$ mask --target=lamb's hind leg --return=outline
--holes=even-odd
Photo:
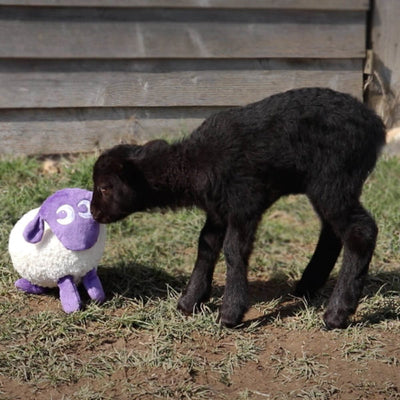
[[[225,233],[225,225],[216,223],[214,219],[208,216],[205,224],[201,232],[198,245],[198,253],[196,263],[188,284],[178,303],[178,308],[186,314],[190,314],[199,309],[200,304],[208,300],[211,292],[211,287],[213,274],[216,262],[221,249]]]
[[[220,315],[221,323],[226,326],[231,327],[238,325],[241,321],[244,314],[247,310],[248,306],[248,286],[247,275],[248,261],[252,250],[254,238],[259,219],[259,215],[251,218],[241,217],[234,216],[230,220],[223,246],[227,269],[226,285]]]
[[[335,233],[329,223],[323,221],[318,243],[314,253],[308,265],[304,271],[301,280],[298,282],[295,293],[296,296],[305,296],[310,297],[314,295],[316,291],[322,287],[327,280],[336,262],[342,248],[342,243],[340,238]]]
[[[324,315],[324,320],[326,325],[329,329],[346,327],[348,321],[348,317],[356,311],[359,299],[361,296],[368,270],[370,261],[374,251],[378,230],[375,221],[361,205],[357,203],[340,216],[332,219],[331,222],[334,228],[341,236],[344,246],[343,262],[336,285],[329,301],[327,309]]]

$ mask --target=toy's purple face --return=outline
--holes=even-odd
[[[92,217],[90,210],[90,204],[92,197],[92,192],[81,189],[63,189],[58,191],[46,199],[40,208],[36,217],[32,222],[27,225],[24,231],[24,239],[31,243],[36,243],[41,240],[44,232],[44,221],[46,221],[52,231],[60,241],[67,249],[77,251],[89,249],[97,242],[100,226]]]

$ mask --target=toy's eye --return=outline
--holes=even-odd
[[[78,204],[78,208],[80,211],[78,212],[79,216],[85,219],[93,218],[92,217],[90,210],[90,201],[88,200],[81,200]]]
[[[57,209],[56,213],[59,217],[57,220],[58,223],[62,225],[66,225],[70,224],[74,221],[75,217],[75,213],[73,207],[69,205],[66,204],[61,206]]]

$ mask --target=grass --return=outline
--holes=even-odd
[[[0,159],[0,378],[0,399],[39,399],[90,400],[105,399],[293,399],[400,399],[400,295],[400,207],[400,160],[395,158],[382,159],[365,185],[362,201],[377,219],[380,231],[378,243],[362,301],[350,327],[343,331],[326,332],[322,328],[322,314],[337,274],[337,265],[329,282],[316,299],[309,303],[290,294],[312,253],[318,236],[319,222],[305,197],[289,197],[280,201],[265,214],[259,229],[249,268],[251,308],[240,328],[232,330],[221,328],[218,322],[218,309],[223,291],[225,268],[222,255],[217,265],[212,298],[197,315],[185,317],[176,310],[177,300],[189,277],[196,255],[197,238],[205,218],[199,210],[183,210],[173,213],[139,213],[109,227],[106,250],[98,270],[108,298],[102,306],[91,303],[82,292],[86,308],[69,316],[62,312],[56,290],[45,296],[29,296],[16,291],[12,284],[18,278],[11,265],[7,250],[8,234],[13,225],[24,212],[39,205],[48,195],[63,187],[91,188],[91,171],[94,155],[59,160],[59,173],[49,174],[43,170],[41,161],[34,158]]]

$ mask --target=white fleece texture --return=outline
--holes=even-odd
[[[106,236],[106,230],[104,225],[100,225],[100,230],[98,239],[94,246],[89,249],[80,251],[67,250],[52,232],[46,222],[45,225],[45,231],[42,239],[38,244],[33,244],[26,241],[23,236],[23,232],[27,224],[34,219],[38,212],[39,208],[30,211],[23,215],[21,219],[17,222],[11,231],[9,238],[9,251],[14,268],[19,273],[21,277],[27,279],[33,284],[45,287],[56,287],[59,279],[70,274],[77,284],[83,276],[92,269],[97,267],[103,253]]]

